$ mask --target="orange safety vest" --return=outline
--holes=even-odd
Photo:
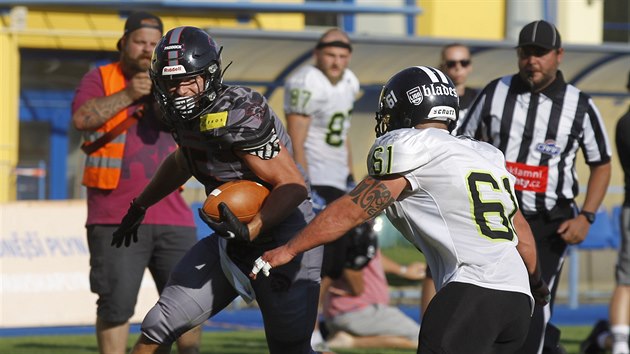
[[[126,130],[99,149],[87,156],[84,171],[82,184],[88,187],[111,190],[117,187],[121,173],[121,169],[126,137]],[[99,67],[105,92],[105,96],[109,96],[122,90],[126,87],[125,78],[122,72],[119,61],[118,62]],[[91,143],[109,131],[123,121],[128,117],[127,109],[123,109],[112,118],[103,124],[100,128],[95,131],[85,133],[84,136],[86,141]]]

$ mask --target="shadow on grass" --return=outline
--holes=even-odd
[[[98,347],[94,345],[70,344],[43,342],[25,342],[21,343],[18,343],[11,347],[14,349],[6,353],[19,354],[29,354],[36,353],[40,354],[53,353],[80,354],[87,353],[98,353]]]

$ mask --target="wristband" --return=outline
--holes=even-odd
[[[593,224],[595,220],[596,216],[595,213],[590,212],[582,210],[579,214],[585,216],[585,217],[589,223],[589,224]]]

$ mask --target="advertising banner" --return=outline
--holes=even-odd
[[[89,253],[84,225],[86,218],[86,202],[82,200],[64,201],[24,201],[0,204],[0,328],[54,326],[94,325],[96,317],[96,304],[97,296],[90,291],[89,278]],[[144,277],[134,316],[131,321],[135,323],[141,322],[145,314],[157,300],[157,292],[150,274],[147,270]]]

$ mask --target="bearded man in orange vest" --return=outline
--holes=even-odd
[[[72,106],[74,127],[85,135],[82,150],[87,154],[82,182],[87,188],[87,201],[88,213],[86,225],[90,259],[90,289],[98,295],[96,319],[96,333],[100,353],[121,354],[126,353],[130,319],[133,313],[145,269],[148,266],[160,294],[167,282],[171,269],[197,240],[195,225],[191,210],[178,191],[171,193],[148,211],[128,201],[140,193],[157,169],[162,160],[177,148],[169,129],[160,118],[161,114],[151,93],[152,85],[148,72],[154,47],[162,36],[163,26],[159,17],[145,12],[133,12],[126,20],[124,32],[117,45],[120,55],[119,61],[93,69],[83,77],[77,89]],[[135,247],[116,248],[110,246],[112,236],[128,208],[143,221],[138,229],[139,241]],[[199,353],[200,328],[196,327],[179,338],[177,345],[180,354]]]

